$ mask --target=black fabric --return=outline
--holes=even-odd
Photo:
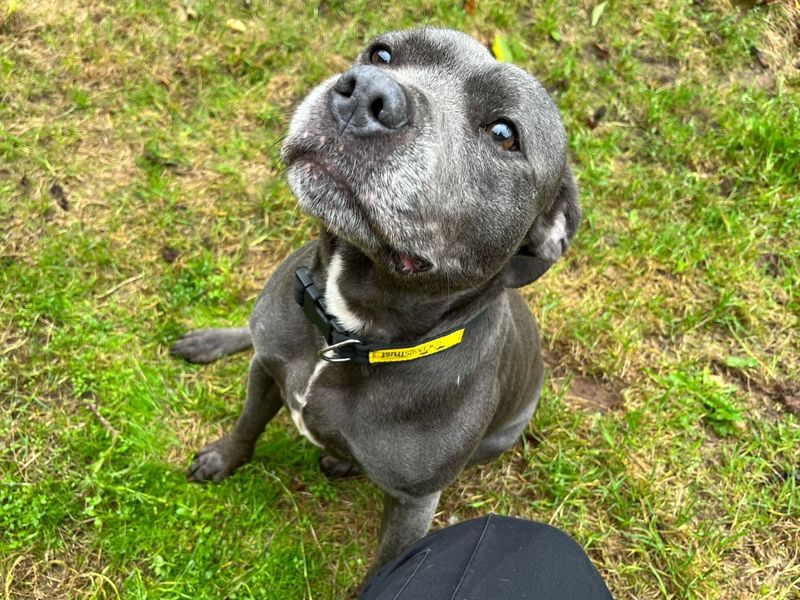
[[[603,580],[581,547],[565,533],[545,524],[493,515],[461,523],[430,534],[410,547],[397,559],[382,567],[366,585],[360,600],[606,600],[613,598]]]

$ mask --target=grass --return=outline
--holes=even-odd
[[[457,27],[490,44],[499,33],[517,63],[535,73],[551,91],[564,116],[586,217],[569,255],[548,276],[524,291],[547,339],[550,373],[540,408],[523,443],[489,466],[466,472],[444,495],[434,526],[492,511],[550,522],[568,531],[587,549],[617,598],[800,598],[800,301],[796,282],[800,281],[800,13],[792,2],[610,2],[591,26],[597,3],[410,2],[381,7],[337,0],[310,3],[41,0],[0,4],[0,452],[0,569],[4,598],[339,598],[363,577],[377,535],[379,495],[366,481],[328,482],[316,468],[316,451],[298,436],[284,415],[268,428],[251,463],[218,487],[189,485],[183,475],[192,452],[231,426],[241,403],[248,358],[240,356],[201,370],[168,357],[169,343],[188,328],[243,322],[264,280],[287,252],[315,234],[312,222],[296,210],[277,161],[281,138],[293,105],[323,77],[344,69],[365,41],[380,31],[426,24]]]

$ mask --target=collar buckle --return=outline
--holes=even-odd
[[[365,343],[355,337],[355,333],[344,330],[331,315],[327,313],[323,295],[316,286],[308,268],[301,265],[295,272],[295,300],[302,308],[309,321],[316,326],[328,345],[317,351],[318,358],[327,362],[336,363],[354,362],[360,364],[368,364],[411,361],[441,352],[461,343],[466,328],[470,327],[484,315],[485,309],[481,311],[464,325],[431,339],[411,344],[399,343],[384,345],[377,343]]]
[[[348,362],[352,360],[352,356],[340,356],[336,351],[342,348],[363,343],[359,340],[351,338],[340,342],[324,347],[318,351],[317,356],[324,361],[335,363]]]

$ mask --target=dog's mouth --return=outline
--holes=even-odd
[[[290,167],[297,163],[302,163],[305,170],[308,171],[314,170],[322,174],[336,185],[346,191],[348,196],[355,199],[355,194],[349,182],[342,173],[338,166],[321,152],[297,150],[287,157],[286,163]]]
[[[400,275],[408,276],[429,271],[435,266],[429,259],[418,253],[400,250],[376,223],[357,196],[352,186],[335,162],[318,150],[299,148],[292,151],[285,159],[288,166],[299,166],[308,173],[315,172],[348,197],[347,211],[353,210],[365,225],[372,239],[370,244],[374,249],[374,242],[384,249],[377,252],[382,256],[380,261]],[[323,208],[318,204],[312,207],[307,205],[303,207],[319,218],[330,228],[334,220],[329,210],[342,210],[331,207]],[[348,232],[335,227],[337,233],[356,245],[361,246],[356,239],[350,239]]]
[[[409,275],[428,271],[434,266],[431,262],[425,258],[417,255],[408,254],[393,250],[391,253],[394,269],[399,273],[403,275]]]

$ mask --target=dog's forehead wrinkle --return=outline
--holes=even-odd
[[[431,65],[421,68],[414,65],[396,68],[392,73],[393,77],[405,88],[412,91],[412,95],[419,97],[425,105],[425,109],[436,121],[445,116],[462,116],[465,112],[465,105],[464,96],[462,92],[461,79],[448,70],[436,65]],[[414,126],[419,126],[420,122],[416,122]]]
[[[430,27],[422,28],[385,34],[375,39],[371,44],[367,46],[367,50],[376,43],[385,44],[401,55],[397,60],[421,66],[431,64],[447,64],[455,66],[462,64],[481,62],[495,62],[489,50],[469,36],[460,32]]]

